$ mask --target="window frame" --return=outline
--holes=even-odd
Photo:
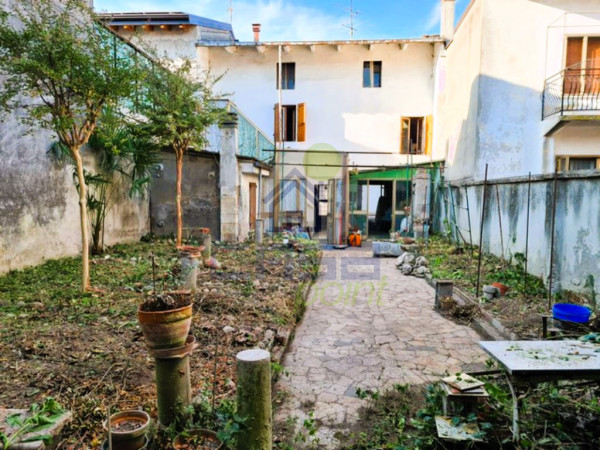
[[[401,116],[400,145],[400,155],[427,155],[427,118],[424,116]],[[404,125],[407,120],[408,122],[408,137],[409,147],[410,147],[410,140],[412,124],[412,120],[419,120],[421,123],[418,141],[420,144],[419,148],[414,152],[409,148],[405,148],[405,136]]]
[[[378,61],[363,61],[363,75],[362,88],[382,88],[382,61],[380,60]],[[376,73],[379,76],[377,81],[375,77]],[[364,77],[368,73],[368,78]],[[376,72],[376,66],[379,69]],[[375,83],[378,81],[378,84]]]
[[[596,159],[596,164],[595,169],[589,169],[592,170],[600,170],[600,156],[596,155],[555,155],[555,165],[556,171],[561,172],[578,172],[578,170],[571,170],[571,161],[579,159]]]
[[[282,73],[281,77],[282,85],[281,90],[295,90],[295,74],[296,62],[282,62]],[[276,63],[276,82],[275,84],[276,90],[279,90],[279,63]],[[291,87],[289,86],[291,82]]]

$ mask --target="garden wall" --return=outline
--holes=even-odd
[[[0,124],[0,273],[40,263],[46,259],[79,254],[81,250],[78,197],[73,180],[71,167],[55,163],[47,153],[52,142],[57,139],[49,132],[37,129],[33,132],[19,123],[14,115],[5,117]],[[149,231],[149,197],[130,199],[124,194],[109,212],[106,221],[105,244],[110,245],[120,242],[137,240]],[[94,159],[87,151],[85,157],[88,163]]]
[[[191,235],[193,229],[208,227],[214,240],[220,239],[220,202],[218,154],[187,152],[184,158],[182,182],[182,199],[184,238]],[[176,234],[176,212],[175,205],[176,183],[176,171],[174,154],[165,152],[162,155],[162,162],[153,173],[153,179],[151,185],[151,226],[152,232],[158,235],[165,235]]]
[[[570,290],[592,295],[600,290],[600,175],[597,170],[559,174],[556,180],[556,206],[554,242],[553,291]],[[528,198],[528,177],[493,180],[487,184],[483,229],[483,250],[508,259],[512,255],[526,252]],[[554,198],[554,175],[532,176],[530,204],[528,259],[528,269],[530,273],[541,276],[547,281],[550,273],[550,259],[552,235],[552,217]],[[436,227],[442,231],[450,229],[455,218],[463,238],[468,242],[472,239],[474,245],[478,245],[484,190],[483,181],[451,185],[453,196],[449,196],[448,185],[436,192]],[[452,235],[463,241],[454,229]],[[469,235],[469,215],[472,227]]]

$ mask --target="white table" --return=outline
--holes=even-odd
[[[484,341],[480,342],[481,347],[505,369],[513,400],[513,440],[517,442],[519,434],[519,399],[517,391],[519,385],[527,384],[531,385],[546,381],[600,379],[600,345],[576,340],[545,340],[541,341]]]

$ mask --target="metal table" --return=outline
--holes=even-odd
[[[540,341],[484,341],[480,342],[481,347],[504,368],[513,400],[513,440],[517,442],[519,435],[519,398],[517,390],[520,385],[530,385],[548,381],[571,380],[600,380],[600,345],[574,340],[563,340],[549,341],[544,340]]]

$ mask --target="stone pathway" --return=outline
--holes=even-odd
[[[384,390],[396,383],[421,384],[437,381],[446,371],[450,373],[481,366],[486,357],[478,345],[479,335],[471,329],[446,319],[433,310],[434,290],[422,279],[404,276],[395,268],[395,258],[373,258],[371,252],[349,249],[345,251],[324,251],[321,276],[312,289],[304,319],[296,330],[295,337],[284,358],[283,365],[289,376],[282,376],[277,388],[289,393],[274,419],[283,421],[290,417],[298,417],[298,424],[302,424],[310,410],[321,423],[318,434],[321,443],[330,448],[336,448],[335,433],[348,431],[358,419],[358,409],[366,403],[355,395],[356,388]]]

